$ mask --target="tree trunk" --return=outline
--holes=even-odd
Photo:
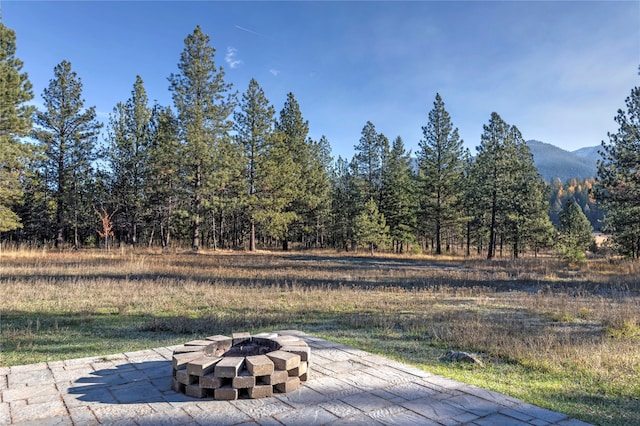
[[[494,190],[492,197],[491,223],[490,226],[490,233],[487,259],[493,259],[495,255],[496,235],[495,229],[496,225],[497,196]]]
[[[198,252],[200,243],[199,239],[200,227],[200,218],[201,196],[200,192],[201,184],[201,166],[199,163],[196,168],[196,173],[194,185],[194,196],[193,203],[194,215],[193,219],[192,240],[192,252]]]
[[[256,251],[255,231],[255,224],[252,218],[250,225],[250,244],[249,251],[252,252]]]

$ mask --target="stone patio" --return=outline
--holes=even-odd
[[[173,347],[165,347],[130,353],[19,366],[0,368],[0,424],[51,425],[93,425],[98,424],[121,425],[231,425],[235,424],[274,425],[362,424],[415,425],[563,425],[587,425],[564,415],[538,407],[507,396],[431,374],[413,367],[362,351],[296,331],[278,331],[279,334],[298,336],[311,346],[313,360],[309,381],[297,390],[267,398],[226,401],[192,398],[171,389]]]

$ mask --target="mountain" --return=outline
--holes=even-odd
[[[583,148],[572,152],[567,151],[550,144],[535,140],[526,141],[533,155],[535,164],[543,178],[548,182],[552,179],[558,178],[563,182],[570,179],[595,177],[597,170],[597,161],[600,157],[597,153],[599,146]]]
[[[600,149],[601,151],[603,146],[599,145],[597,146],[587,147],[581,148],[572,152],[572,153],[581,157],[589,159],[597,163],[597,161],[602,159],[599,153]]]

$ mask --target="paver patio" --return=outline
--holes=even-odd
[[[296,335],[305,340],[312,349],[310,379],[299,389],[290,393],[277,394],[270,398],[227,401],[191,398],[171,390],[172,346],[114,355],[0,368],[0,424],[85,425],[101,424],[118,425],[231,425],[235,424],[274,425],[360,424],[417,425],[550,425],[577,426],[586,424],[562,414],[541,408],[507,396],[438,376],[404,364],[297,331],[282,331],[278,334]]]

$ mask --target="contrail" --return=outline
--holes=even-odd
[[[266,37],[266,36],[262,34],[246,28],[242,27],[238,25],[235,25],[235,28],[261,37]]]

